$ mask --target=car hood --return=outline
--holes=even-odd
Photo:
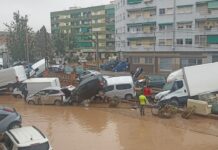
[[[155,99],[159,100],[170,92],[170,90],[166,90],[168,91],[159,92],[159,93],[155,95]]]

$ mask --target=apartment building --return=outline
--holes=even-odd
[[[109,56],[115,52],[115,9],[113,3],[108,5],[96,6],[93,7],[83,8],[72,7],[68,10],[61,11],[51,12],[50,17],[51,15],[51,31],[53,35],[57,32],[63,32],[67,37],[67,41],[65,42],[67,49],[69,53],[81,52],[91,54],[94,56],[96,55],[97,47],[98,42],[98,50],[100,58],[104,58]]]
[[[115,0],[115,22],[116,44],[116,51],[118,51],[123,59],[127,59],[130,63],[130,70],[133,70],[139,66],[143,67],[145,72],[151,74],[155,73],[168,75],[171,71],[187,66],[218,61],[218,1],[214,0]]]

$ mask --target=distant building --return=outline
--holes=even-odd
[[[8,58],[9,60],[7,46],[6,47],[7,44],[7,40],[8,32],[0,31],[0,58],[4,59],[3,60],[3,62],[2,62],[4,67],[6,67],[7,64],[8,66]]]
[[[214,0],[115,0],[115,18],[116,40],[116,49],[122,58],[127,59],[130,63],[130,70],[135,70],[136,67],[141,66],[146,73],[155,73],[167,75],[171,71],[187,66],[218,61],[218,1]]]
[[[109,56],[115,52],[115,21],[114,14],[115,16],[114,4],[109,4],[111,5],[106,5],[98,6],[83,8],[72,7],[68,10],[61,11],[51,12],[51,31],[53,35],[56,32],[61,32],[68,36],[67,37],[66,46],[68,50],[67,53],[72,53],[81,52],[93,55],[94,57],[96,54],[96,44],[97,42],[96,37],[98,32],[98,47],[99,55],[103,60],[107,56]]]

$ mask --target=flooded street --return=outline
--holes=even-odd
[[[43,131],[48,138],[54,150],[101,150],[99,149],[108,150],[138,150],[142,149],[151,150],[203,150],[207,149],[210,150],[218,150],[218,121],[199,117],[193,117],[189,120],[185,120],[178,116],[172,119],[161,119],[151,115],[147,108],[147,113],[144,117],[140,117],[138,110],[120,109],[110,109],[96,108],[92,107],[88,108],[71,106],[32,106],[24,103],[23,100],[17,100],[10,96],[0,96],[0,105],[5,105],[13,107],[22,115],[23,122],[23,126],[28,125],[34,125]]]

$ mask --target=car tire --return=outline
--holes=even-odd
[[[55,100],[54,105],[60,106],[61,104],[62,106],[62,102],[59,100]]]
[[[21,99],[22,99],[22,96],[18,94],[17,96],[16,94],[16,98]]]
[[[179,107],[179,104],[177,99],[175,98],[174,98],[170,101],[170,105],[177,107]]]
[[[8,86],[8,90],[9,92],[13,92],[14,88],[12,84],[9,84]]]
[[[27,104],[34,105],[35,105],[35,102],[32,100],[31,100],[27,102],[29,103]]]
[[[130,100],[134,97],[130,94],[126,94],[125,97],[126,100]]]
[[[19,122],[14,122],[10,124],[8,128],[8,130],[12,129],[19,128],[21,127],[21,123]]]

